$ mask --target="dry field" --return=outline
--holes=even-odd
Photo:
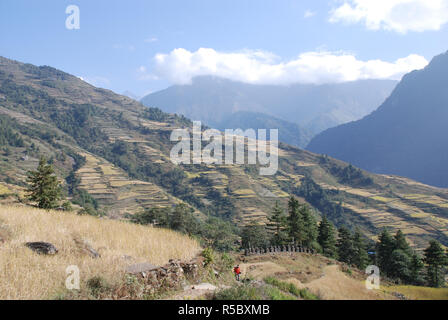
[[[115,220],[97,218],[89,216],[79,216],[72,213],[40,210],[28,207],[14,207],[0,206],[0,299],[52,299],[65,290],[66,268],[71,265],[79,266],[81,279],[81,290],[87,280],[95,276],[101,276],[110,283],[116,283],[123,279],[123,271],[127,265],[144,262],[160,265],[167,263],[169,259],[190,259],[198,253],[200,248],[197,242],[185,236],[169,230],[152,228]],[[43,241],[52,243],[60,252],[54,256],[39,255],[24,246],[24,242]],[[75,238],[86,241],[101,254],[100,258],[94,259],[80,251],[75,242]]]

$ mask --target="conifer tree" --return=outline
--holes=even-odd
[[[377,255],[377,259],[378,265],[382,273],[387,274],[385,275],[390,275],[392,258],[392,253],[395,248],[395,243],[394,239],[385,228],[380,235],[376,247]]]
[[[299,210],[302,216],[304,226],[303,234],[304,232],[304,237],[303,244],[308,247],[314,247],[314,243],[316,242],[317,236],[317,223],[311,211],[310,207],[306,204],[301,204],[299,208]]]
[[[241,236],[242,240],[242,245],[244,248],[253,247],[262,247],[268,245],[269,239],[266,230],[264,226],[260,224],[252,224],[244,226]]]
[[[394,236],[394,247],[391,256],[390,267],[389,272],[389,276],[400,280],[404,282],[411,282],[411,273],[412,255],[413,253],[405,237],[404,233],[399,229]]]
[[[407,254],[410,255],[412,255],[412,251],[405,237],[404,233],[400,230],[398,230],[395,235],[394,237],[395,243],[395,249],[397,249],[401,250]]]
[[[272,214],[268,219],[269,223],[266,225],[274,230],[274,235],[272,236],[271,243],[274,245],[280,245],[285,244],[288,240],[288,236],[286,231],[287,219],[283,209],[280,206],[277,200],[273,209]]]
[[[447,258],[445,253],[441,245],[438,241],[430,240],[429,247],[424,250],[425,254],[425,262],[427,265],[427,280],[429,285],[433,287],[441,287],[444,283],[444,268],[447,264]]]
[[[399,280],[406,283],[410,282],[411,278],[410,274],[411,258],[406,252],[400,249],[394,249],[390,257],[390,264],[389,269],[387,275],[392,278]]]
[[[289,214],[287,219],[290,238],[295,240],[302,244],[303,244],[306,239],[306,236],[304,232],[304,222],[302,214],[300,208],[300,204],[298,200],[291,196],[288,203],[288,212]]]
[[[329,221],[325,215],[324,215],[319,225],[318,232],[318,236],[317,240],[322,249],[322,253],[328,257],[335,258],[337,253],[336,247],[335,230],[333,224]]]
[[[358,268],[362,270],[368,265],[369,257],[368,257],[366,245],[361,233],[359,230],[356,230],[353,237],[354,255],[353,264]]]
[[[411,259],[410,272],[410,282],[416,285],[420,285],[424,282],[423,281],[421,274],[421,270],[422,270],[424,266],[423,262],[421,258],[418,254],[414,252],[412,255]]]
[[[36,171],[29,171],[27,180],[28,184],[27,193],[28,191],[28,200],[36,202],[39,208],[48,209],[52,209],[58,206],[58,203],[62,196],[62,190],[59,182],[55,174],[53,166],[47,163],[47,160],[43,157],[41,157],[38,167]]]
[[[338,256],[339,261],[344,262],[350,265],[354,263],[355,250],[352,235],[350,231],[345,227],[341,227],[338,231],[338,238],[337,242]]]

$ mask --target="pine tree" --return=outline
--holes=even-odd
[[[253,247],[262,247],[268,245],[268,236],[266,230],[264,226],[259,224],[250,224],[252,225],[247,225],[243,228],[241,238],[242,236],[242,245],[244,248]]]
[[[422,270],[424,266],[423,262],[421,258],[418,254],[414,252],[412,255],[411,259],[410,272],[410,282],[416,285],[422,285],[423,281],[422,277],[421,276],[421,270]]]
[[[353,243],[355,252],[354,255],[353,264],[358,268],[362,270],[366,267],[369,261],[369,257],[368,257],[366,245],[363,237],[359,230],[356,230],[353,237]]]
[[[398,230],[395,235],[394,237],[395,243],[395,249],[397,249],[401,250],[410,256],[412,255],[412,251],[405,237],[405,236],[401,230]]]
[[[290,238],[295,240],[302,244],[303,244],[306,239],[306,236],[304,232],[304,222],[302,214],[300,210],[300,204],[298,200],[291,196],[288,203],[288,210],[289,214],[287,219]]]
[[[389,275],[391,274],[391,270],[392,254],[395,248],[395,243],[394,239],[385,228],[380,235],[376,246],[377,252],[377,257],[378,265],[382,273]]]
[[[319,225],[318,232],[318,236],[317,240],[322,249],[322,253],[328,257],[335,258],[337,253],[336,247],[335,230],[333,224],[329,221],[325,215],[324,215]]]
[[[271,243],[274,245],[281,245],[285,244],[288,240],[288,236],[286,230],[287,219],[282,208],[280,206],[277,200],[273,209],[272,216],[268,217],[269,223],[266,225],[274,230],[274,235],[272,236]]]
[[[411,279],[410,273],[411,257],[404,251],[400,249],[394,249],[390,257],[391,258],[390,262],[390,266],[388,275],[392,278],[397,279],[403,282],[409,282]]]
[[[299,208],[299,210],[301,214],[304,226],[304,231],[303,229],[304,237],[303,244],[308,247],[314,247],[314,243],[316,242],[317,234],[317,224],[315,219],[311,211],[310,207],[306,204],[301,204]]]
[[[338,236],[339,236],[337,241],[338,257],[339,261],[344,262],[350,265],[354,263],[355,250],[352,235],[350,231],[345,227],[341,227],[338,231]]]
[[[433,287],[441,287],[444,283],[444,268],[447,264],[447,258],[443,249],[441,245],[438,241],[430,240],[429,247],[424,250],[425,254],[425,258],[424,260],[427,265],[427,276],[428,284]]]
[[[412,255],[413,253],[405,237],[404,233],[399,229],[394,236],[394,250],[392,251],[389,271],[389,275],[394,278],[398,279],[404,282],[408,282],[412,281],[411,273]]]
[[[37,170],[28,172],[28,179],[27,177],[28,186],[27,190],[28,194],[28,200],[36,202],[39,208],[50,209],[57,207],[58,203],[62,196],[62,190],[59,182],[55,174],[53,166],[47,163],[46,159],[42,157],[39,162]]]

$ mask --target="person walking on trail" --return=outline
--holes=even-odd
[[[238,264],[235,268],[234,266],[234,271],[235,277],[237,281],[240,281],[240,277],[241,271],[239,266]]]

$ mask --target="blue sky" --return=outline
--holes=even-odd
[[[50,65],[81,77],[95,85],[111,89],[119,93],[129,90],[139,96],[162,89],[173,83],[188,83],[194,75],[211,74],[245,82],[284,84],[295,82],[330,82],[372,78],[398,78],[405,72],[421,67],[435,55],[448,50],[448,0],[434,0],[428,5],[422,0],[391,0],[387,1],[353,0],[306,1],[272,0],[253,1],[243,0],[213,0],[153,1],[131,0],[126,1],[84,0],[59,1],[0,0],[0,56],[38,65]],[[66,7],[73,4],[80,8],[80,30],[69,30],[65,27]]]

